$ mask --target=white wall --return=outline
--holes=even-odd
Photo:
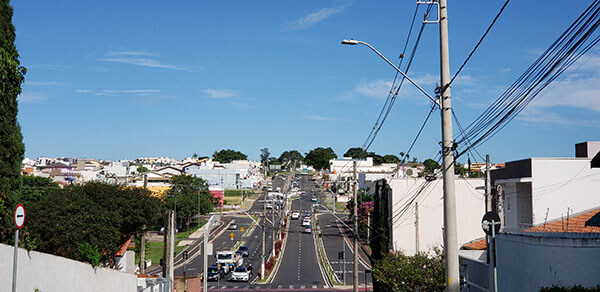
[[[566,159],[554,158],[532,158],[532,190],[533,198],[532,202],[533,214],[533,221],[535,225],[544,223],[545,214],[549,208],[548,221],[561,218],[561,213],[566,219],[567,208],[570,207],[570,214],[582,212],[598,206],[600,206],[600,169],[590,169],[590,159],[584,159],[570,158]]]
[[[61,257],[33,251],[28,253],[25,249],[19,249],[18,253],[17,291],[34,291],[36,288],[43,292],[60,291],[126,291],[135,292],[137,288],[137,275],[104,268],[93,268],[90,264],[84,263]],[[14,248],[4,244],[0,244],[0,292],[11,291],[12,283],[13,257]]]
[[[498,291],[539,291],[539,287],[547,287],[555,285],[571,286],[577,284],[588,287],[600,284],[600,236],[592,234],[567,234],[563,233],[555,234],[508,234],[502,233],[497,236],[496,242],[497,246],[497,257]]]
[[[406,204],[425,181],[423,178],[396,178],[388,181],[392,191],[392,197],[391,201],[393,222],[392,229],[392,240],[391,245],[394,250],[401,250],[407,254],[412,255],[416,252],[415,231],[415,203],[411,205],[408,212],[399,218],[400,208]],[[484,186],[484,179],[467,179],[457,178],[455,182],[457,214],[458,244],[461,245],[467,242],[484,236],[481,226],[481,220],[485,212],[484,197],[483,190],[476,190],[475,188]],[[441,247],[443,243],[443,193],[442,189],[443,183],[440,178],[428,184],[417,200],[419,204],[419,229],[420,251],[426,251],[434,247]]]

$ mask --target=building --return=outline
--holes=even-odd
[[[443,246],[443,182],[441,178],[434,179],[430,178],[394,178],[385,180],[387,191],[383,194],[380,187],[376,187],[375,200],[385,200],[387,206],[386,223],[389,227],[388,244],[389,251],[401,251],[411,256],[417,252],[429,251],[434,248]],[[484,236],[481,226],[481,219],[485,213],[484,192],[484,180],[480,178],[457,178],[455,180],[458,238],[459,244],[465,243],[472,239]]]

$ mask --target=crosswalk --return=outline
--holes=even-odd
[[[229,285],[223,285],[221,286],[213,285],[208,287],[208,289],[211,290],[221,289],[225,290],[229,289],[233,290],[238,289],[258,290],[281,289],[329,289],[329,287],[325,285],[321,286],[313,285],[257,285],[243,286],[237,285],[233,286]]]

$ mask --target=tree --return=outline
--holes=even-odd
[[[197,159],[198,158],[198,154],[197,153],[193,153],[192,157],[193,159]]]
[[[247,155],[246,155],[241,152],[229,149],[225,150],[225,149],[218,151],[213,154],[213,159],[221,163],[229,163],[235,160],[247,160]]]
[[[373,152],[369,152],[368,155],[368,157],[372,157],[373,159],[373,164],[375,165],[379,165],[385,162],[383,156],[377,154]]]
[[[0,73],[0,118],[0,223],[0,241],[4,242],[12,237],[13,225],[9,218],[12,218],[11,214],[16,204],[14,199],[20,182],[20,173],[21,165],[24,155],[24,145],[20,126],[17,119],[18,109],[17,97],[21,92],[21,86],[27,69],[20,65],[19,55],[15,45],[15,29],[12,23],[13,10],[8,0],[1,0],[0,5]]]
[[[95,263],[99,254],[103,265],[114,266],[114,255],[131,236],[139,235],[146,225],[151,226],[160,219],[164,209],[164,204],[157,197],[152,197],[150,192],[143,189],[95,182],[82,185],[72,185],[62,189],[56,189],[36,202],[32,204],[28,211],[28,224],[30,232],[30,240],[37,246],[36,250],[74,259]]]
[[[141,165],[137,167],[137,172],[140,173],[145,173],[149,171],[148,168],[147,168],[144,166]]]
[[[296,150],[293,150],[289,151],[284,151],[280,156],[278,160],[284,166],[289,168],[290,167],[294,165],[294,163],[300,163],[304,161],[304,158],[302,154]]]
[[[351,147],[353,148],[349,148],[344,155],[344,157],[350,157],[356,159],[366,159],[364,158],[368,157],[368,153],[365,151],[360,147]]]
[[[337,156],[331,147],[324,148],[318,147],[308,152],[305,157],[305,161],[307,165],[313,166],[316,170],[321,170],[329,168],[329,160],[338,158]]]
[[[418,253],[413,256],[407,256],[400,252],[398,253],[386,255],[383,259],[376,262],[373,268],[373,278],[376,291],[443,291],[445,287],[445,269],[443,255],[439,249],[434,249],[432,254],[422,253]]]
[[[384,163],[397,163],[401,160],[398,157],[394,155],[389,154],[384,156],[383,155],[383,159]],[[403,153],[400,154],[403,155]]]
[[[262,164],[266,164],[268,161],[270,154],[269,149],[265,147],[265,148],[260,149],[261,154],[260,155],[261,162]]]
[[[269,161],[269,165],[280,165],[280,163],[278,159],[274,157],[271,157],[267,160]]]
[[[177,207],[176,213],[177,219],[182,221],[188,230],[193,218],[198,214],[207,214],[213,210],[213,206],[207,183],[202,179],[194,176],[184,175],[179,175],[171,177],[171,182],[172,186],[167,195],[167,204],[170,209],[175,209],[175,199]]]
[[[428,173],[433,173],[435,169],[439,169],[440,168],[440,164],[434,160],[432,159],[428,159],[423,162],[425,168],[425,172]]]

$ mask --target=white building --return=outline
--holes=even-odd
[[[388,184],[391,189],[392,193],[388,198],[389,214],[388,220],[390,228],[390,248],[396,251],[402,251],[406,254],[411,255],[418,251],[427,251],[435,247],[443,247],[443,182],[441,178],[431,181],[421,178],[395,178],[388,180]],[[465,243],[472,239],[484,236],[481,226],[481,219],[485,213],[484,196],[484,179],[462,178],[457,177],[455,181],[457,216],[457,235],[459,244]],[[417,239],[420,245],[417,249]]]
[[[577,153],[582,157],[566,158],[530,158],[506,163],[504,168],[492,170],[492,182],[499,191],[498,196],[498,212],[503,222],[503,228],[508,231],[515,231],[561,218],[566,217],[570,214],[579,213],[600,205],[600,169],[594,169],[590,167],[591,158],[597,153],[591,146],[589,151]]]

